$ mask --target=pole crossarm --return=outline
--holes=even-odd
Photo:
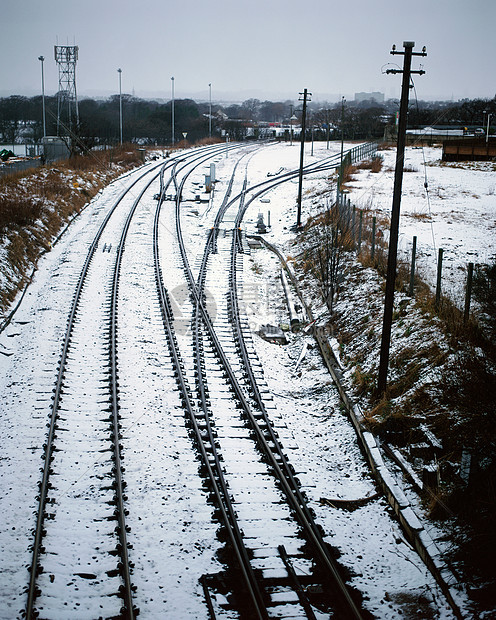
[[[403,70],[395,69],[387,69],[386,72],[386,74],[402,74],[403,72]],[[411,69],[410,74],[417,74],[421,75],[425,74],[425,71],[423,70],[412,70]]]

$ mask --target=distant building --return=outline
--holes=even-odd
[[[384,97],[385,99],[384,93],[378,92],[362,92],[358,93],[355,93],[355,102],[358,103],[365,101],[374,101],[378,103],[384,103]]]

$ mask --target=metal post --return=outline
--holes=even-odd
[[[329,150],[330,131],[329,113],[329,109],[327,109],[326,112],[327,130],[327,150]]]
[[[298,193],[297,204],[297,222],[296,224],[297,228],[301,228],[301,212],[302,190],[303,169],[304,153],[305,134],[306,128],[306,114],[307,98],[309,94],[306,87],[303,92],[299,94],[303,96],[302,124],[301,137],[300,160]]]
[[[371,253],[371,260],[374,261],[375,257],[375,253],[376,233],[376,216],[373,216],[372,223],[372,232]]]
[[[391,54],[404,54],[403,70],[390,69],[386,73],[403,73],[403,78],[400,105],[395,174],[389,246],[384,312],[380,356],[377,391],[381,395],[386,392],[393,310],[396,273],[397,254],[399,223],[405,145],[409,94],[411,73],[421,73],[411,71],[411,61],[413,53],[414,42],[407,41],[403,43],[404,52],[397,52],[394,45]],[[422,53],[415,55],[425,55],[425,47]]]
[[[409,293],[410,297],[413,297],[414,291],[415,264],[416,260],[416,254],[417,236],[414,236],[413,239],[412,254],[411,263],[410,282]]]
[[[209,136],[211,139],[212,131],[212,101],[211,88],[212,84],[210,82],[209,84]]]
[[[353,206],[352,211],[352,235],[353,245],[355,244],[356,238],[356,208],[357,207]]]
[[[118,67],[119,81],[119,98],[120,120],[120,143],[122,146],[123,142],[123,134],[122,113],[122,98],[121,79],[122,69]]]
[[[344,139],[344,107],[345,99],[342,95],[341,116],[341,140],[340,163],[340,170],[338,178],[338,192],[341,192],[341,187],[343,175],[343,161]]]
[[[42,85],[42,109],[43,131],[43,136],[45,139],[46,135],[46,126],[45,103],[45,99],[44,76],[44,56],[40,55],[38,58],[41,62]]]
[[[440,304],[441,290],[442,272],[443,250],[441,247],[438,254],[437,275],[436,288],[435,307],[438,311]]]
[[[171,104],[172,105],[171,109],[172,119],[171,117],[172,127],[172,139],[171,144],[174,145],[174,134],[175,130],[174,125],[174,77],[171,77],[171,91],[172,95]]]
[[[464,314],[464,323],[468,322],[470,307],[471,296],[473,279],[474,263],[468,263],[468,271],[467,280],[465,301]]]
[[[292,147],[293,143],[293,104],[290,104],[290,144]]]
[[[359,255],[361,250],[362,234],[363,214],[363,213],[362,209],[361,211],[360,209],[359,216],[359,226],[358,241],[358,245],[357,252]]]

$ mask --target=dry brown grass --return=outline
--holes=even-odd
[[[19,228],[31,225],[40,217],[43,209],[44,201],[37,197],[31,197],[15,195],[0,195],[0,237],[11,227]]]
[[[204,138],[195,142],[195,146],[204,146],[216,144],[221,143],[224,141],[219,138],[213,137],[209,138]]]
[[[352,165],[348,165],[344,167],[341,181],[341,185],[342,189],[346,184],[351,182],[351,181],[355,180],[353,175],[357,172],[358,168],[356,166]]]
[[[370,159],[364,160],[354,165],[357,170],[369,170],[374,173],[378,173],[382,170],[383,160],[381,156],[377,156]]]
[[[141,163],[141,155],[134,145],[124,145],[115,149],[73,157],[67,160],[57,162],[55,166],[32,169],[4,176],[0,180],[0,240],[6,252],[6,260],[2,267],[2,273],[4,284],[0,290],[0,310],[4,311],[13,300],[18,292],[24,285],[30,271],[35,265],[40,255],[50,247],[52,241],[73,215],[77,214],[102,187],[126,170]]]

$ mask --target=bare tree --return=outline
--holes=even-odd
[[[320,285],[321,291],[329,311],[332,315],[335,300],[343,277],[343,267],[342,260],[344,252],[352,249],[352,237],[350,227],[350,219],[342,207],[328,201],[326,205],[326,210],[317,218],[315,229],[315,244],[313,248],[313,261],[315,275]]]

